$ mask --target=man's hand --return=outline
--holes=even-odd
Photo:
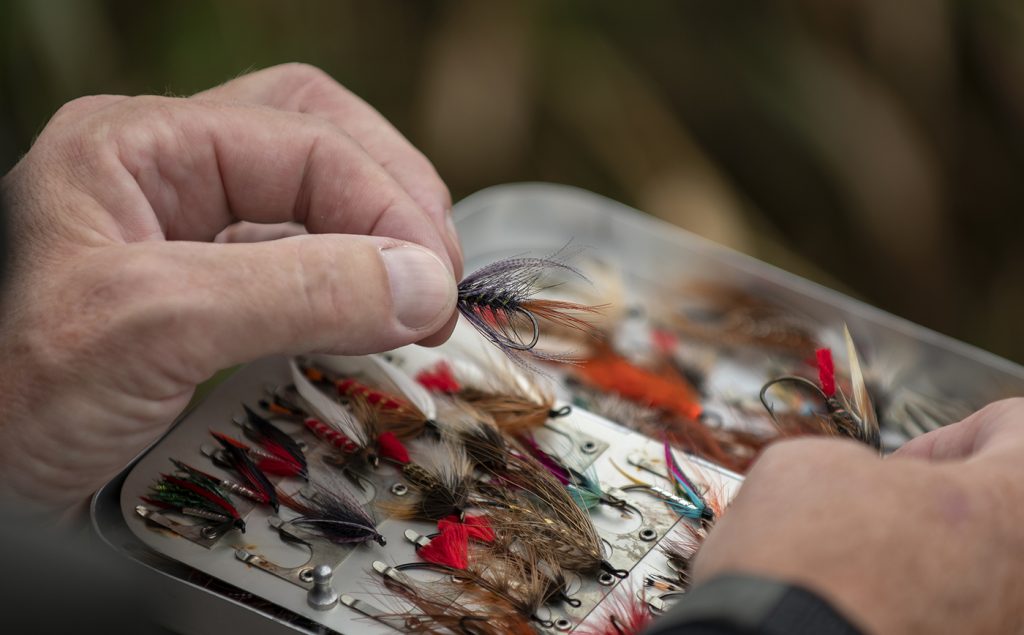
[[[461,274],[461,254],[449,214],[450,194],[428,161],[375,111],[316,68],[288,64],[251,74],[190,98],[95,96],[72,101],[55,114],[25,158],[2,180],[14,254],[0,321],[0,492],[60,510],[83,500],[166,428],[187,403],[196,385],[215,371],[270,354],[318,351],[360,355],[413,342],[440,343],[454,328],[455,281]],[[312,234],[253,244],[223,243],[254,236],[253,225],[292,221]]]
[[[694,564],[697,582],[727,571],[761,574],[814,588],[867,631],[881,633],[1016,633],[1024,630],[1024,507],[1024,399],[994,403],[963,421],[915,439],[885,461],[853,442],[810,440],[785,441],[770,448],[754,466],[734,502],[707,539]]]

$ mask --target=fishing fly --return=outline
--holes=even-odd
[[[375,467],[382,458],[403,466],[409,462],[408,452],[395,433],[381,429],[379,410],[369,402],[369,397],[361,393],[354,393],[349,398],[347,407],[325,394],[311,381],[294,360],[289,361],[295,389],[316,416],[300,413],[304,424],[316,437],[327,443],[344,456],[347,462],[357,458]]]
[[[401,466],[402,473],[408,482],[414,496],[408,501],[389,507],[397,516],[435,521],[453,515],[460,516],[474,504],[473,493],[475,481],[473,466],[462,447],[441,441],[431,441],[418,444],[413,451],[416,461],[410,461]]]
[[[483,369],[485,379],[472,381],[459,380],[460,389],[454,397],[487,415],[500,431],[512,436],[531,432],[543,426],[550,420],[567,416],[572,412],[569,405],[556,408],[553,394],[538,383],[534,377],[518,372],[507,364],[493,363],[479,366]]]
[[[484,589],[474,590],[473,597],[457,602],[453,600],[450,586],[444,584],[439,591],[437,585],[429,585],[415,580],[402,572],[416,567],[417,563],[393,566],[376,560],[372,565],[374,571],[380,574],[384,587],[406,603],[408,608],[384,610],[366,601],[343,595],[340,601],[345,605],[392,628],[402,632],[433,633],[446,632],[468,635],[532,635],[536,633],[528,617],[524,616],[503,598]]]
[[[271,500],[262,492],[245,486],[234,481],[210,474],[183,462],[172,458],[172,463],[178,468],[178,472],[196,482],[201,482],[212,486],[216,486],[232,494],[238,495],[260,504],[270,504]]]
[[[638,635],[646,629],[653,621],[653,617],[648,609],[645,590],[635,593],[627,586],[622,589],[618,590],[601,603],[600,615],[574,631],[582,635]]]
[[[182,476],[163,474],[157,482],[151,485],[149,493],[140,498],[145,502],[161,509],[174,511],[182,515],[200,520],[210,524],[215,534],[220,534],[234,527],[244,532],[245,523],[237,509],[232,502],[229,495],[215,479],[208,478],[200,473],[188,473]]]
[[[330,487],[316,483],[310,483],[304,491],[297,496],[281,494],[281,503],[301,515],[285,522],[284,526],[295,526],[315,534],[335,544],[358,544],[373,541],[382,546],[386,545],[386,539],[378,530],[373,519],[342,485],[334,484]]]
[[[816,351],[819,379],[818,384],[804,377],[794,376],[784,376],[771,380],[762,387],[759,398],[777,426],[782,427],[766,395],[770,387],[783,383],[791,383],[806,387],[822,397],[827,411],[827,433],[854,439],[871,446],[881,453],[881,438],[877,416],[865,383],[861,363],[848,327],[844,327],[844,336],[850,369],[852,400],[846,396],[836,382],[835,369],[831,349],[823,348]]]
[[[259,463],[255,462],[250,456],[252,448],[228,436],[211,430],[211,433],[221,445],[221,452],[211,452],[211,456],[214,462],[228,469],[235,471],[244,481],[247,488],[258,495],[260,502],[270,505],[276,512],[279,508],[279,500],[276,488],[270,481],[261,465],[272,466],[287,465],[288,475],[295,475],[290,470],[294,469],[294,464],[281,464],[274,456],[262,456]]]
[[[510,453],[506,467],[492,475],[490,482],[477,485],[483,495],[479,503],[502,540],[508,545],[517,542],[544,552],[552,562],[565,570],[586,574],[597,574],[600,570],[622,579],[628,575],[628,571],[617,569],[604,558],[602,541],[587,511],[580,507],[560,481],[530,456]]]
[[[538,293],[555,285],[544,286],[543,280],[555,272],[585,280],[583,274],[560,258],[560,251],[547,258],[517,257],[497,261],[466,276],[458,285],[457,310],[476,330],[520,367],[534,369],[528,359],[543,361],[567,361],[564,355],[537,350],[543,321],[587,333],[592,332],[592,325],[585,317],[598,313],[602,307],[584,305],[566,301],[535,298]]]
[[[365,358],[354,358],[335,356],[320,356],[317,366],[305,365],[302,370],[307,379],[315,384],[333,387],[339,397],[345,400],[361,398],[378,411],[381,428],[391,432],[401,439],[410,439],[435,426],[436,406],[429,392],[390,363],[372,356]]]
[[[565,487],[574,501],[583,509],[589,511],[602,504],[621,511],[624,515],[633,514],[642,517],[641,512],[623,499],[604,491],[594,471],[587,474],[569,466],[563,461],[544,451],[531,436],[521,436],[516,439],[520,446]]]
[[[243,403],[245,417],[241,424],[246,435],[272,456],[291,466],[290,470],[293,474],[305,480],[309,479],[308,464],[303,450],[293,437],[285,433],[272,423],[258,414]]]

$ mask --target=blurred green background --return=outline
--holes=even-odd
[[[489,185],[526,179],[570,183],[610,196],[724,244],[860,297],[880,307],[1017,360],[1024,361],[1024,259],[1021,206],[1024,194],[1024,4],[1017,0],[825,0],[741,2],[660,2],[306,1],[0,0],[3,48],[0,60],[0,168],[9,169],[60,104],[81,95],[99,93],[187,95],[252,69],[287,61],[315,63],[375,106],[432,159],[457,199]]]

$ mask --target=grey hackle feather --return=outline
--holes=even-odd
[[[566,356],[548,353],[536,349],[540,334],[539,319],[546,319],[584,330],[590,326],[571,312],[595,312],[596,308],[567,302],[534,299],[536,293],[555,285],[541,286],[541,280],[553,271],[567,272],[586,281],[582,273],[559,258],[561,250],[549,257],[514,257],[494,262],[466,276],[458,285],[457,309],[475,329],[521,367],[533,369],[526,356],[545,361],[566,361]]]

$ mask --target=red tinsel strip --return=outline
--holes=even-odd
[[[395,410],[407,407],[405,403],[392,396],[377,390],[375,390],[353,379],[347,378],[336,380],[335,385],[338,394],[344,397],[350,397],[358,395],[364,397],[367,402],[383,410]]]
[[[343,452],[350,453],[354,452],[358,450],[358,446],[345,435],[326,424],[314,418],[305,418],[304,424],[313,434]]]

